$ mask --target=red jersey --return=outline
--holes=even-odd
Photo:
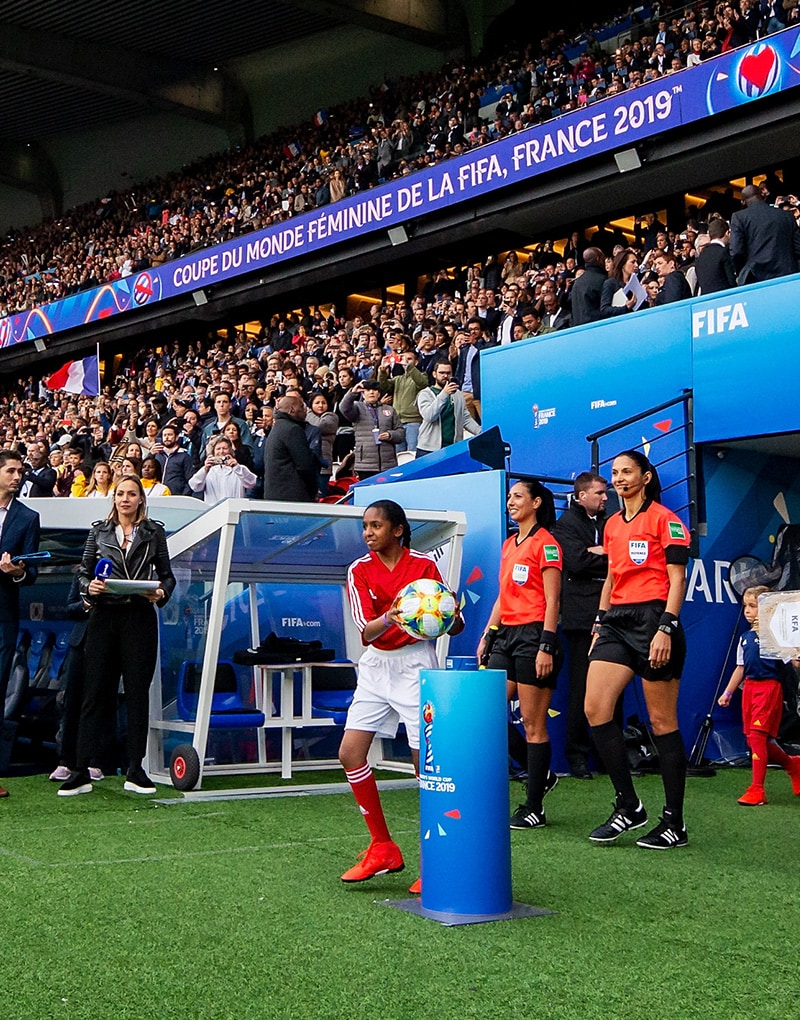
[[[613,583],[610,599],[612,605],[640,603],[655,600],[666,601],[669,593],[667,563],[688,563],[689,534],[679,518],[660,503],[646,502],[630,521],[626,521],[621,510],[607,520],[604,536],[604,550],[608,554],[609,568]]]
[[[560,546],[552,534],[542,527],[537,527],[518,544],[516,535],[507,539],[502,548],[499,585],[500,595],[500,622],[504,625],[516,625],[545,621],[546,603],[542,575],[543,570],[550,568],[562,571],[562,555]]]
[[[373,551],[352,563],[348,570],[347,581],[347,591],[354,622],[362,634],[368,622],[379,617],[390,609],[400,591],[406,586],[416,580],[427,578],[444,583],[435,561],[429,556],[404,548],[400,559],[391,571]],[[377,649],[388,651],[414,644],[417,640],[393,625],[383,634],[370,644]]]

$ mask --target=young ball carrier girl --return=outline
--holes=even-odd
[[[609,573],[602,591],[588,673],[585,707],[595,745],[614,786],[616,797],[613,813],[605,823],[592,831],[589,839],[600,844],[614,843],[622,832],[646,825],[648,816],[633,786],[621,728],[614,720],[614,705],[635,674],[640,675],[661,769],[666,805],[660,824],[636,842],[638,847],[663,850],[685,846],[688,841],[683,816],[687,756],[676,718],[679,681],[685,657],[685,640],[678,618],[685,591],[690,537],[680,520],[659,502],[660,484],[655,470],[643,453],[631,450],[619,454],[612,463],[612,483],[624,507],[607,521],[603,543],[609,559]]]
[[[349,566],[347,588],[353,618],[366,648],[359,661],[357,686],[347,718],[338,756],[370,832],[371,842],[356,864],[341,876],[343,882],[361,882],[380,874],[403,871],[403,855],[390,835],[382,809],[378,789],[367,756],[375,735],[393,739],[401,720],[405,725],[416,773],[419,768],[419,710],[420,698],[419,669],[437,667],[434,641],[418,641],[396,626],[398,614],[393,604],[399,592],[411,582],[425,578],[443,581],[433,558],[410,550],[410,527],[402,507],[390,500],[378,500],[366,508],[363,517],[363,536],[369,553]],[[449,633],[459,633],[464,627],[459,615]]]
[[[743,729],[751,751],[752,783],[737,802],[744,806],[759,806],[767,803],[764,786],[769,762],[780,765],[790,777],[794,794],[800,796],[800,756],[789,756],[776,742],[783,710],[783,688],[780,680],[783,664],[778,660],[761,657],[758,630],[758,596],[771,591],[766,585],[747,588],[743,595],[743,613],[751,628],[741,637],[737,651],[737,665],[724,691],[718,700],[719,706],[728,707],[733,694],[744,680],[742,707]]]
[[[547,715],[561,662],[561,653],[556,634],[559,613],[562,559],[560,545],[547,529],[556,521],[552,493],[536,480],[524,480],[512,485],[507,500],[508,515],[519,525],[518,534],[507,539],[502,548],[499,593],[477,651],[479,661],[483,659],[491,628],[497,628],[488,662],[489,669],[503,669],[507,673],[510,698],[516,686],[527,742],[527,800],[512,816],[510,826],[514,829],[530,829],[545,826],[546,820],[542,805],[543,797],[559,782],[556,774],[550,770],[551,748],[547,727]]]

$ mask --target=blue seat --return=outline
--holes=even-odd
[[[265,714],[245,704],[240,693],[233,662],[222,660],[217,666],[209,722],[209,729],[227,729],[260,728],[265,724]],[[193,661],[183,663],[178,678],[176,699],[178,715],[183,721],[196,721],[202,667],[202,663]]]
[[[312,690],[312,715],[318,718],[332,718],[336,725],[343,726],[346,720],[348,710],[353,699],[354,690]]]
[[[356,672],[354,664],[347,660],[321,667],[317,666],[312,667],[312,715],[319,718],[331,718],[336,725],[343,726],[346,720],[348,710],[352,702],[356,683]]]

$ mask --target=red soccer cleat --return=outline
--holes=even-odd
[[[341,876],[341,880],[346,883],[361,882],[382,874],[399,872],[403,870],[405,866],[400,848],[393,841],[383,842],[373,842],[359,857],[358,862]]]
[[[422,889],[422,881],[420,877],[410,886],[408,892],[413,895],[421,895]]]
[[[757,806],[764,805],[768,803],[763,786],[750,785],[743,795],[738,800],[739,804],[745,806]]]
[[[800,755],[790,756],[790,763],[787,770],[791,780],[792,788],[793,792],[796,796],[800,796]]]

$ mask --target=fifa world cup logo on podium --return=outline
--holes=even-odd
[[[435,711],[433,705],[428,701],[423,705],[422,712],[422,716],[424,724],[424,729],[425,753],[424,758],[423,771],[427,773],[433,773],[435,769],[432,741],[431,741]]]

